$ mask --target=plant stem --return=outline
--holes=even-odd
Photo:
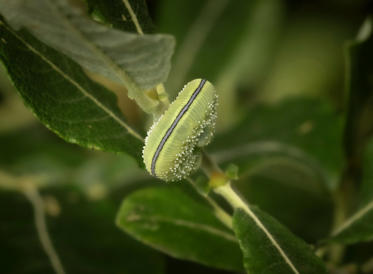
[[[230,182],[226,182],[228,183],[224,185],[216,188],[215,187],[214,192],[215,192],[221,196],[234,208],[240,208],[244,210],[250,215],[252,214],[246,202],[244,202],[243,198],[238,195],[232,188]]]
[[[332,235],[336,233],[341,227],[344,223],[347,218],[351,213],[355,207],[357,191],[358,181],[359,176],[356,176],[354,169],[351,169],[350,163],[348,163],[342,176],[339,186],[336,190],[334,194],[334,217],[332,231]],[[337,243],[330,244],[329,250],[330,262],[335,265],[338,265],[342,261],[345,251],[345,246],[341,244]]]
[[[48,233],[45,215],[44,206],[42,198],[39,193],[36,186],[31,182],[23,182],[21,189],[32,205],[34,212],[34,217],[36,229],[41,243],[43,248],[49,259],[54,270],[58,274],[65,274],[62,264],[56,251],[53,245]]]
[[[206,199],[212,207],[213,207],[215,216],[225,225],[230,229],[233,230],[232,223],[232,216],[227,213],[211,198],[207,196],[206,195]]]
[[[166,93],[165,88],[163,84],[160,84],[156,86],[155,90],[157,94],[158,106],[154,109],[153,114],[153,118],[154,122],[158,120],[168,108],[170,104],[167,92]]]
[[[163,84],[158,84],[156,88],[157,92],[160,101],[164,106],[165,111],[168,107],[170,103],[169,100],[168,95]]]
[[[191,178],[187,178],[187,180],[201,196],[205,198],[206,200],[211,206],[214,210],[214,213],[217,218],[225,225],[230,229],[232,229],[232,217],[223,209],[211,198],[205,193],[201,191],[196,186]]]
[[[346,163],[337,189],[334,194],[334,217],[332,231],[332,235],[336,233],[343,225],[348,217],[353,213],[357,205],[358,190],[362,180],[363,152],[364,144],[356,144],[350,147],[345,147],[345,161]],[[337,266],[342,261],[345,251],[345,246],[341,244],[335,243],[330,245],[330,262]],[[345,134],[345,139],[347,139],[348,133]],[[345,130],[347,131],[347,126]]]
[[[156,89],[161,105],[162,105],[158,111],[159,112],[155,114],[155,117],[160,117],[161,114],[168,108],[169,104],[168,94],[165,91],[164,85],[162,83],[157,85]],[[140,35],[144,35],[144,33],[136,14],[132,8],[131,3],[127,0],[122,0],[123,3],[127,9],[130,15],[132,21],[136,28],[137,33]]]

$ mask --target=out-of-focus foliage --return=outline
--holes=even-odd
[[[93,202],[74,187],[66,184],[62,187],[53,187],[43,193],[49,221],[49,231],[53,236],[53,241],[59,252],[67,273],[114,273],[118,272],[131,274],[152,273],[160,274],[165,273],[164,260],[161,255],[144,246],[122,233],[113,225],[118,203],[112,198]],[[1,192],[1,218],[2,226],[0,237],[2,244],[1,254],[2,258],[2,273],[52,273],[49,263],[41,247],[35,231],[32,211],[27,200],[15,193]],[[142,259],[144,263],[138,264],[138,258]]]
[[[144,90],[155,86],[166,79],[173,45],[172,38],[157,33],[173,34],[177,42],[169,76],[165,82],[166,90],[171,100],[188,80],[203,77],[215,84],[220,97],[218,132],[208,150],[221,167],[238,166],[238,179],[232,184],[253,207],[253,211],[283,249],[291,263],[301,273],[325,273],[324,260],[330,271],[348,271],[352,273],[371,273],[373,212],[372,79],[372,40],[368,27],[355,37],[368,12],[368,1],[284,1],[207,0],[203,1],[141,0],[71,0],[61,5],[58,20],[48,13],[50,24],[39,20],[42,7],[0,25],[0,56],[6,68],[0,76],[0,211],[1,273],[49,273],[53,271],[37,236],[31,204],[18,189],[26,180],[36,184],[43,198],[49,234],[67,273],[182,273],[241,273],[244,268],[250,273],[295,273],[292,268],[253,219],[240,209],[233,213],[219,197],[212,196],[233,218],[233,229],[219,221],[216,211],[193,189],[184,185],[160,185],[141,168],[141,137],[146,129],[141,119],[130,119],[139,113],[138,107],[124,109],[116,102],[137,89],[125,84],[115,94],[111,92],[112,83],[100,85],[102,79],[86,71],[84,62],[93,61],[87,54],[94,47],[103,51],[94,57],[107,64],[112,74],[129,70],[121,61],[135,62],[134,69],[141,96],[159,100],[155,94]],[[338,188],[353,181],[352,207],[342,223],[336,220],[336,195]],[[64,141],[49,131],[34,118],[32,111],[41,122],[66,140],[86,147],[125,153],[119,155],[88,150]],[[83,22],[77,14],[66,13],[69,4],[77,4],[87,12]],[[74,30],[55,32],[58,23],[73,23]],[[330,243],[344,243],[340,258],[334,259],[337,248],[329,248]],[[125,48],[115,46],[124,37],[135,37]],[[10,1],[0,0],[0,12],[11,9]],[[108,32],[104,36],[93,35],[95,27]],[[153,71],[150,60],[156,60],[161,69]],[[78,40],[66,39],[64,44],[58,39],[75,36]],[[80,49],[78,57],[71,53],[71,48]],[[135,61],[144,54],[148,57],[141,63]],[[32,112],[24,107],[16,89]],[[198,182],[205,183],[205,178],[199,174]],[[130,132],[140,132],[138,139]],[[154,34],[136,36],[140,32]],[[109,34],[121,35],[112,39]],[[85,98],[79,99],[82,89]],[[89,51],[82,50],[83,43]]]
[[[348,219],[334,232],[333,239],[342,242],[353,243],[363,241],[369,241],[373,239],[373,234],[372,230],[373,222],[373,190],[372,182],[373,178],[372,174],[373,170],[372,138],[373,132],[373,69],[372,65],[373,59],[373,23],[372,18],[368,18],[362,27],[355,41],[351,42],[346,49],[347,53],[349,78],[348,77],[349,100],[349,106],[345,134],[345,151],[347,162],[346,178],[357,184],[362,184],[361,192],[355,202],[358,206],[356,212]]]
[[[231,270],[242,270],[243,267],[241,255],[237,240],[232,232],[218,220],[209,206],[203,203],[202,198],[194,199],[181,191],[175,187],[163,188],[157,187],[140,190],[128,196],[124,201],[118,214],[117,219],[118,226],[141,241],[155,248],[170,254],[175,257],[199,262],[214,267]]]

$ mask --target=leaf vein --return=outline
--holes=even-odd
[[[357,221],[362,218],[370,211],[373,210],[373,201],[372,201],[365,206],[358,211],[342,224],[339,228],[335,230],[332,234],[334,236],[340,233],[345,230],[352,225]]]
[[[132,135],[143,142],[143,138],[123,121],[123,120],[116,115],[96,98],[86,90],[77,82],[64,72],[56,65],[50,60],[46,57],[40,52],[28,43],[21,37],[2,23],[3,26],[10,32],[20,41],[31,51],[38,56],[53,69],[79,90],[82,94],[88,98],[95,104],[110,116],[123,127]]]
[[[145,221],[149,220],[155,222],[163,222],[172,224],[178,226],[183,226],[189,228],[207,232],[224,238],[229,241],[236,242],[237,242],[237,239],[232,235],[226,232],[219,229],[213,227],[209,225],[197,223],[186,220],[178,219],[174,219],[161,216],[153,216],[149,218],[142,217],[138,216],[137,218],[132,221],[146,220]]]

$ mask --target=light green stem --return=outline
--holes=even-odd
[[[188,178],[187,179],[187,180],[195,189],[200,195],[206,199],[206,200],[210,205],[213,208],[215,216],[225,225],[230,229],[232,230],[232,217],[228,214],[226,213],[224,209],[223,209],[211,198],[206,194],[199,190],[195,185],[192,179]]]
[[[220,181],[221,178],[226,178],[224,183],[217,187],[213,187],[217,184],[210,182],[213,191],[222,197],[231,205],[234,210],[241,209],[251,218],[256,225],[266,236],[271,243],[276,249],[289,267],[295,274],[299,274],[299,272],[291,261],[288,257],[285,252],[276,240],[268,230],[262,222],[251,209],[246,201],[238,194],[232,189],[230,180],[224,176],[224,174],[217,164],[215,162],[207,153],[203,151],[202,154],[203,158],[202,163],[202,168],[210,179],[210,181],[214,180],[214,176],[215,178],[217,173]]]
[[[37,233],[43,248],[49,259],[54,270],[58,274],[65,274],[62,264],[56,251],[53,245],[48,233],[45,215],[44,206],[42,198],[39,193],[36,186],[30,182],[24,182],[21,189],[32,205],[34,212],[34,216]]]
[[[169,104],[168,94],[165,91],[164,85],[162,83],[157,85],[156,89],[158,96],[159,101],[161,105],[159,108],[155,109],[153,114],[156,119],[168,108]],[[122,0],[130,15],[131,19],[134,24],[136,28],[137,33],[140,35],[144,35],[144,33],[137,17],[129,1],[127,0]]]

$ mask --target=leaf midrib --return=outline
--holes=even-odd
[[[64,22],[66,26],[79,36],[85,44],[95,52],[101,59],[117,76],[122,82],[124,86],[126,86],[130,92],[128,93],[141,93],[140,89],[133,81],[125,71],[116,64],[112,58],[108,56],[99,48],[93,43],[74,25],[58,7],[52,1],[48,0],[51,7],[54,8],[57,13],[60,14],[61,18]]]
[[[237,243],[238,242],[235,236],[234,235],[224,231],[216,228],[210,225],[198,223],[182,219],[170,218],[162,216],[152,215],[154,216],[148,217],[138,216],[133,220],[129,220],[127,219],[128,222],[149,221],[168,223],[172,224],[176,226],[181,226],[206,232],[222,237],[229,241]]]
[[[252,219],[257,227],[261,230],[278,252],[284,261],[295,274],[299,274],[299,272],[293,263],[287,255],[285,251],[280,245],[275,238],[266,227],[257,215],[251,210],[250,206],[243,201],[232,188],[230,184],[226,184],[217,188],[215,188],[215,192],[219,194],[227,200],[235,210],[242,210],[248,217]]]
[[[247,207],[241,207],[241,209],[247,213],[253,220],[256,224],[262,231],[274,246],[280,254],[280,255],[286,263],[294,273],[299,274],[299,272],[295,266],[277,241],[274,237],[267,229],[256,214]]]
[[[129,13],[132,20],[136,28],[137,32],[141,35],[143,35],[144,34],[142,29],[139,23],[138,19],[131,6],[128,0],[122,0]]]
[[[371,201],[365,206],[359,210],[347,220],[334,232],[333,232],[332,236],[336,236],[341,233],[347,229],[356,222],[361,219],[372,210],[373,210],[373,201]]]
[[[61,69],[45,56],[40,52],[28,43],[21,37],[11,29],[4,24],[4,23],[0,21],[0,26],[1,24],[5,28],[11,33],[31,51],[38,56],[55,71],[57,72],[64,78],[77,88],[82,94],[88,98],[117,122],[121,126],[125,128],[128,132],[130,134],[134,137],[142,141],[144,140],[138,133],[129,126],[109,109],[100,102],[83,87],[68,75],[61,70]]]

